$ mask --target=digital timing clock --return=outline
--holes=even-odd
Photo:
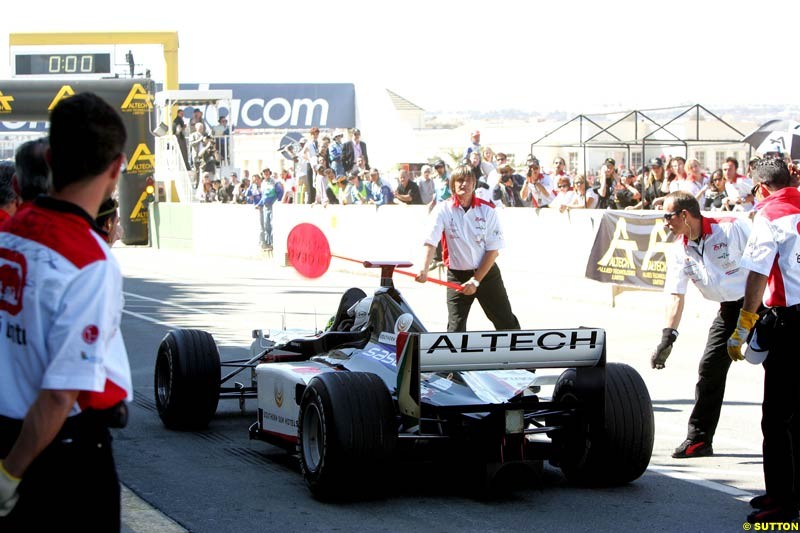
[[[52,53],[50,54],[16,54],[15,59],[15,75],[19,76],[76,75],[84,75],[111,74],[111,53]]]

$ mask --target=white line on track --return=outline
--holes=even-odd
[[[676,479],[687,481],[691,483],[699,485],[706,488],[730,495],[741,501],[748,502],[754,495],[754,494],[731,486],[701,478],[682,470],[677,470],[673,468],[664,466],[658,466],[650,465],[648,470]]]
[[[169,302],[133,293],[127,292],[123,292],[123,294],[126,298],[129,297],[133,297],[148,301],[159,303],[165,305],[182,309],[190,311],[194,313],[201,314],[212,314],[205,311],[191,307],[179,304]]]

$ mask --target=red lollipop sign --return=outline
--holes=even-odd
[[[300,274],[309,278],[317,278],[321,276],[327,271],[330,264],[331,254],[328,241],[322,231],[312,224],[303,223],[296,226],[290,231],[287,241],[288,256],[291,263]]]

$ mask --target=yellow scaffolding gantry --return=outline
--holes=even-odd
[[[161,44],[164,56],[165,67],[164,90],[175,90],[179,89],[178,72],[178,32],[86,32],[64,33],[9,33],[9,46],[73,45],[112,45]]]

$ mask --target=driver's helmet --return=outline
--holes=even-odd
[[[367,325],[369,318],[369,312],[373,297],[369,296],[360,300],[348,309],[347,315],[354,318],[354,323],[350,330],[351,331],[360,331]]]

